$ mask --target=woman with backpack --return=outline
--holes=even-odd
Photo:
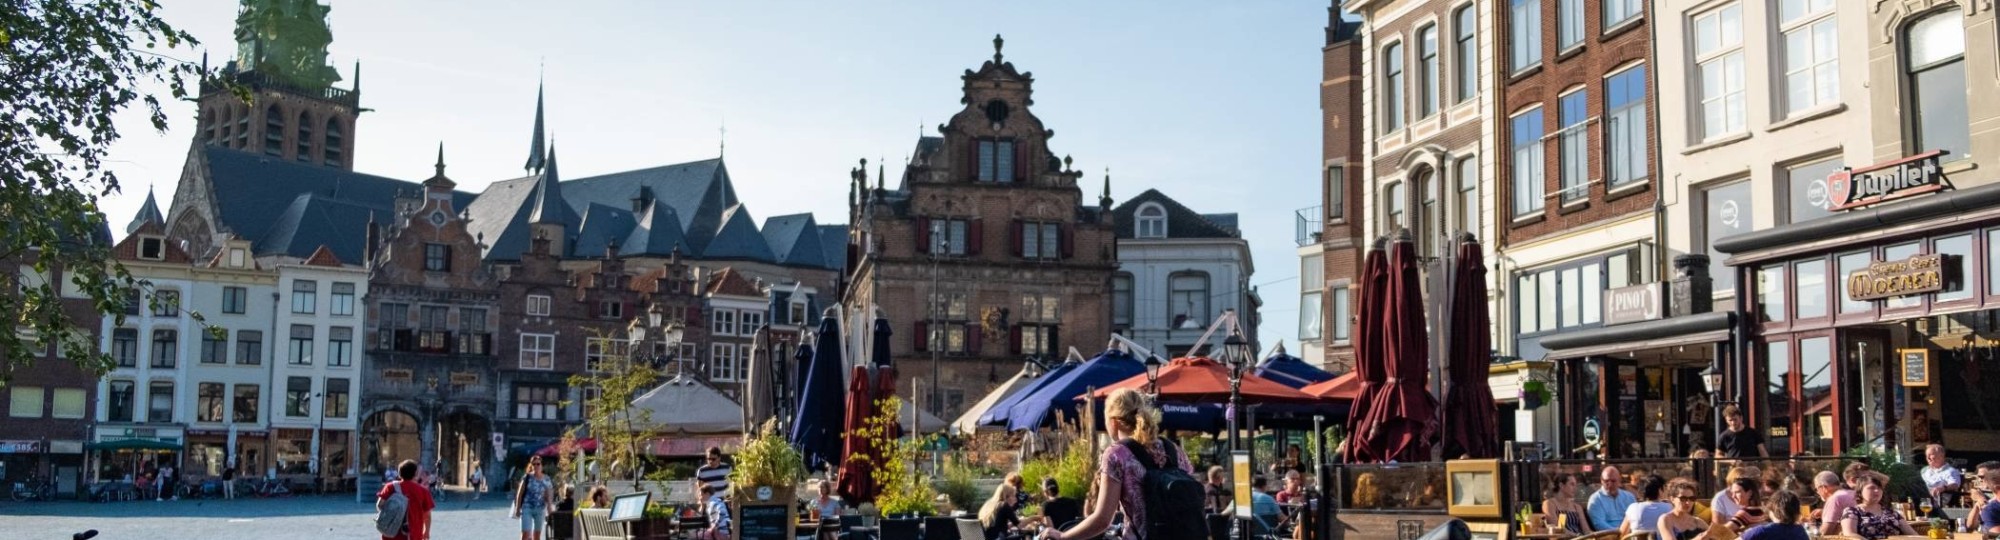
[[[516,491],[513,506],[513,517],[521,519],[521,540],[541,540],[546,520],[552,501],[551,481],[542,473],[542,462],[539,456],[530,457],[526,471]]]
[[[1175,444],[1160,437],[1161,412],[1143,394],[1131,389],[1121,389],[1110,395],[1105,406],[1107,421],[1112,438],[1121,442],[1105,449],[1100,457],[1097,483],[1100,490],[1083,520],[1067,530],[1050,529],[1044,536],[1047,540],[1089,539],[1103,534],[1112,522],[1113,515],[1122,511],[1126,517],[1124,530],[1117,538],[1125,540],[1182,540],[1205,539],[1207,534],[1203,511],[1203,491],[1186,456]]]

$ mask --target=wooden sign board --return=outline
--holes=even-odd
[[[1929,386],[1929,361],[1927,349],[1900,349],[1896,351],[1901,361],[1902,386]]]
[[[795,520],[793,504],[742,504],[738,506],[735,518],[735,532],[737,540],[795,540],[794,533]]]

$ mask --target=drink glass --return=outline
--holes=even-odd
[[[1568,531],[1568,513],[1557,513],[1557,521],[1556,526],[1558,530]]]
[[[1933,502],[1928,498],[1920,501],[1920,509],[1922,513],[1922,517],[1926,517],[1930,516],[1933,510]]]

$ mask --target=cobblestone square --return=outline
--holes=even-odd
[[[351,494],[260,499],[155,501],[108,503],[56,502],[46,503],[0,502],[0,540],[67,540],[73,533],[96,528],[102,540],[153,539],[253,540],[258,539],[363,540],[380,538],[372,531],[373,502],[356,502]],[[518,538],[518,521],[508,517],[506,495],[490,493],[476,502],[464,493],[447,493],[435,513],[434,539],[491,539]]]

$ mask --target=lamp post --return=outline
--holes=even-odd
[[[1148,385],[1147,388],[1148,395],[1157,397],[1159,392],[1157,382],[1161,370],[1165,364],[1164,360],[1158,355],[1152,355],[1147,358],[1144,363]]]
[[[1229,367],[1230,393],[1227,420],[1227,427],[1229,431],[1229,447],[1232,452],[1240,450],[1239,429],[1238,417],[1241,413],[1240,387],[1244,368],[1250,363],[1247,343],[1239,333],[1233,331],[1224,342],[1223,357]],[[1243,540],[1249,540],[1249,526],[1238,526],[1238,536]],[[1255,463],[1251,467],[1254,474]]]
[[[1733,404],[1733,401],[1723,399],[1723,395],[1726,373],[1721,364],[1722,360],[1718,358],[1703,374],[1703,382],[1711,398],[1714,431],[1710,442],[1712,446],[1719,446],[1721,430],[1725,429],[1723,417],[1724,404]],[[1712,454],[1721,452],[1720,447],[1711,448]]]

